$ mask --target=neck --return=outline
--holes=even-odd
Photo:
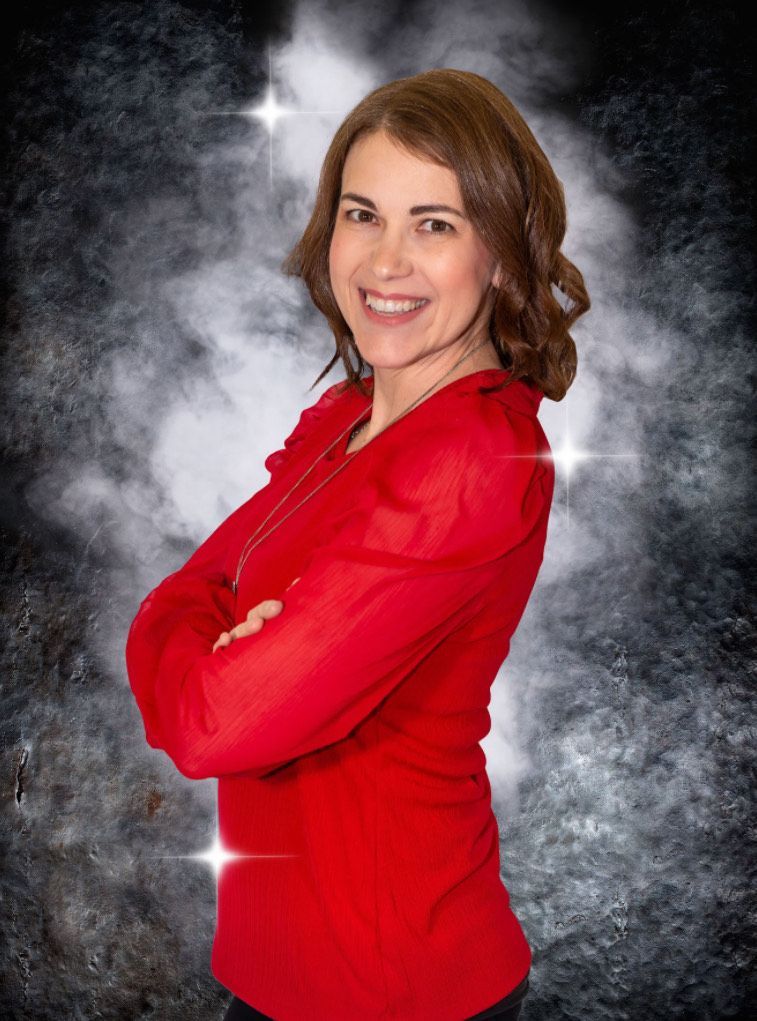
[[[370,424],[358,434],[358,441],[361,445],[378,433],[430,388],[432,394],[437,389],[467,375],[486,369],[504,369],[493,342],[487,341],[470,347],[466,350],[456,349],[453,353],[444,352],[437,358],[412,364],[398,369],[373,368],[373,397]]]

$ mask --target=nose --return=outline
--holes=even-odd
[[[377,279],[386,279],[405,276],[412,272],[412,263],[407,250],[404,237],[398,232],[384,231],[376,243],[371,256],[371,267]]]

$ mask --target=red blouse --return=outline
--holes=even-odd
[[[500,877],[499,836],[481,742],[490,729],[490,690],[530,596],[543,556],[555,476],[548,444],[536,414],[543,393],[521,380],[490,396],[478,388],[508,378],[508,369],[476,371],[439,389],[357,452],[346,454],[346,435],[268,522],[267,530],[344,459],[351,462],[259,545],[246,563],[236,598],[230,591],[240,553],[249,536],[310,464],[371,402],[353,387],[335,384],[304,412],[284,448],[266,458],[270,482],[224,521],[178,571],[169,576],[141,602],[125,646],[128,674],[151,747],[164,749],[183,775],[195,779],[218,777],[219,834],[225,849],[245,856],[223,865],[218,884],[217,924],[211,960],[212,974],[233,993],[277,1021],[462,1021],[506,996],[528,973],[532,954]],[[267,597],[281,599],[285,608],[258,632],[211,653],[215,640]]]

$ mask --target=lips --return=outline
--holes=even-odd
[[[425,307],[429,304],[429,299],[404,297],[385,298],[377,292],[368,292],[358,288],[363,308],[368,308],[384,317],[391,315],[404,314]]]
[[[383,329],[399,328],[423,314],[430,304],[429,298],[407,298],[397,297],[384,299],[378,297],[377,292],[370,291],[371,301],[375,296],[377,301],[400,305],[403,301],[412,306],[406,311],[399,311],[395,309],[383,311],[369,306],[365,291],[359,288],[362,311],[367,320],[375,324],[380,324]]]
[[[364,300],[366,294],[379,299],[386,301],[392,300],[397,301],[418,301],[429,300],[422,296],[396,293],[384,294],[375,290],[366,288],[358,288],[361,298]]]

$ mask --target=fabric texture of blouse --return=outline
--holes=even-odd
[[[490,691],[528,601],[542,561],[554,483],[554,462],[536,413],[543,393],[521,379],[488,396],[478,389],[507,379],[509,370],[486,368],[445,385],[354,453],[343,437],[264,527],[266,531],[343,461],[350,463],[258,545],[246,563],[235,598],[231,588],[242,546],[302,473],[364,409],[369,418],[371,397],[339,382],[303,413],[283,448],[265,459],[271,480],[224,521],[178,571],[168,576],[142,601],[125,645],[127,671],[151,747],[164,750],[184,777],[218,779],[218,829],[224,849],[239,855],[220,870],[211,973],[230,991],[278,1021],[462,1021],[512,992],[530,970],[531,951],[501,878],[499,834],[481,741],[490,730]],[[268,598],[282,599],[285,608],[256,632],[212,653],[218,634],[244,620],[251,607]]]

